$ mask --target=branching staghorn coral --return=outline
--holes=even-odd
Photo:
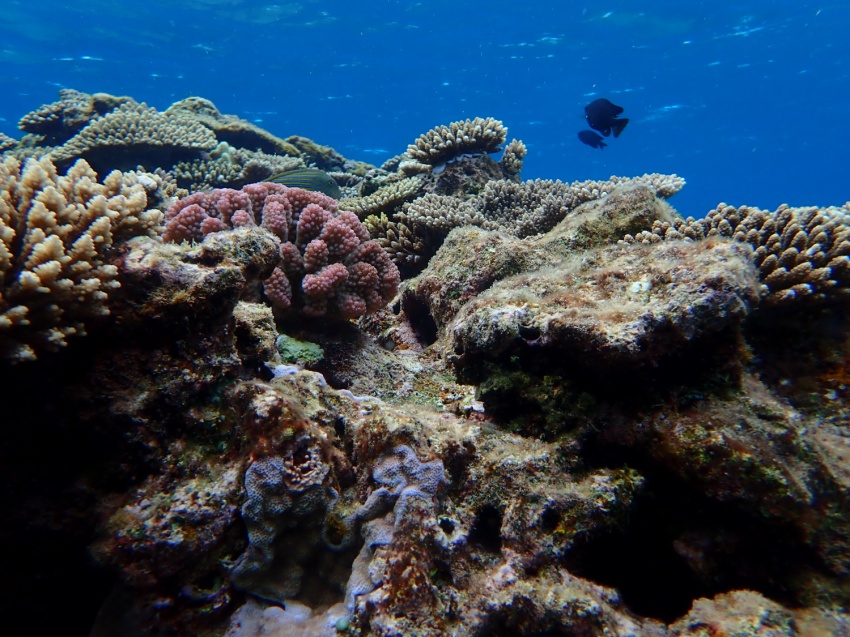
[[[467,200],[437,195],[425,196],[406,206],[405,210],[408,222],[445,233],[462,225],[474,225],[489,230],[503,231],[521,238],[544,233],[561,221],[567,213],[582,203],[603,197],[616,186],[631,183],[644,183],[654,188],[659,197],[666,198],[678,192],[684,184],[684,180],[674,175],[652,174],[634,178],[613,177],[606,181],[588,181],[565,184],[559,181],[536,180],[519,183],[503,180],[488,182],[482,194]]]
[[[368,216],[363,222],[372,237],[381,245],[396,265],[403,271],[415,267],[423,262],[425,255],[431,255],[437,248],[429,248],[426,237],[414,235],[409,226],[405,224],[406,218],[402,212],[394,216],[395,221],[391,221],[383,212],[380,217],[373,215]]]
[[[107,262],[110,251],[119,243],[137,235],[156,235],[161,228],[161,212],[147,209],[147,195],[138,175],[113,171],[99,184],[95,173],[85,161],[76,162],[65,176],[59,176],[50,159],[30,160],[24,165],[11,156],[0,163],[0,357],[14,361],[33,360],[39,351],[53,351],[65,345],[68,336],[85,334],[84,320],[90,317],[108,314],[106,303],[110,291],[118,287],[116,267]]]
[[[753,256],[762,284],[761,307],[786,306],[800,302],[847,301],[850,297],[850,202],[838,207],[818,208],[814,207],[794,208],[783,205],[773,212],[744,206],[737,208],[721,203],[704,218],[695,220],[691,217],[674,223],[655,221],[652,230],[623,238],[628,243],[652,243],[664,240],[679,240],[696,241],[712,236],[722,236],[748,243],[754,248]]]
[[[453,122],[447,126],[439,126],[421,135],[413,144],[409,145],[407,154],[414,162],[435,168],[462,154],[490,153],[498,151],[507,138],[507,129],[501,121],[489,117],[485,118],[477,117],[471,120]]]

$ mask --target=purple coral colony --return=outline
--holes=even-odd
[[[381,167],[353,161],[304,137],[280,138],[193,97],[160,112],[126,97],[62,90],[58,100],[21,118],[22,139],[0,136],[0,352],[2,358],[4,613],[63,629],[31,634],[238,637],[283,636],[789,636],[850,635],[850,330],[850,206],[766,209],[722,204],[702,218],[684,218],[665,201],[685,185],[675,174],[567,183],[520,179],[526,147],[492,117],[434,127]]]

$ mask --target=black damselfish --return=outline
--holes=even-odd
[[[613,131],[614,137],[618,137],[629,122],[628,118],[618,119],[617,116],[622,113],[624,109],[604,98],[595,100],[585,107],[586,119],[590,127],[595,130],[600,132],[603,136],[608,137]]]
[[[578,138],[585,144],[592,147],[602,149],[607,145],[603,142],[603,137],[593,131],[583,130],[578,133]]]

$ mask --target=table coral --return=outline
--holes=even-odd
[[[439,126],[421,135],[413,144],[409,145],[407,153],[411,159],[431,167],[435,167],[463,154],[472,153],[490,153],[498,151],[506,139],[507,129],[502,122],[491,117],[485,118],[477,118],[453,122],[447,126]]]
[[[107,302],[110,293],[118,287],[116,267],[107,261],[115,248],[132,236],[156,234],[160,227],[161,212],[147,209],[147,195],[137,176],[113,171],[99,184],[96,174],[85,161],[78,162],[61,177],[49,159],[30,160],[24,166],[15,158],[7,157],[0,166],[0,356],[15,361],[35,359],[38,351],[52,351],[65,346],[69,336],[86,334],[85,319],[108,314]]]
[[[324,194],[267,182],[244,186],[241,190],[219,189],[206,193],[197,193],[176,202],[166,211],[166,230],[164,236],[166,241],[200,240],[204,235],[233,227],[258,225],[274,233],[281,241],[281,264],[265,282],[265,294],[280,312],[293,309],[305,315],[347,319],[374,312],[386,305],[396,294],[399,281],[398,270],[378,243],[370,240],[368,231],[352,212],[338,212],[338,202]]]
[[[201,156],[201,152],[213,150],[218,143],[213,132],[189,117],[161,113],[143,103],[139,104],[128,102],[121,105],[105,115],[93,120],[73,137],[50,153],[51,159],[58,164],[67,164],[81,157],[98,165],[115,166],[123,158],[128,169],[140,164],[148,165],[149,169],[164,165],[171,165],[182,159],[189,159]]]
[[[89,94],[72,89],[60,89],[58,101],[42,106],[22,117],[18,124],[19,129],[36,136],[46,143],[57,145],[63,144],[90,123],[120,105],[132,102],[130,97],[118,97],[103,93]]]

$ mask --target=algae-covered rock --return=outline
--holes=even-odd
[[[451,327],[454,350],[452,361],[462,379],[481,380],[483,361],[501,361],[509,366],[511,357],[534,357],[536,367],[584,369],[599,373],[647,368],[662,369],[668,360],[681,357],[712,340],[715,347],[736,342],[738,327],[759,298],[756,274],[747,249],[732,242],[718,240],[697,244],[669,244],[667,249],[636,249],[614,246],[583,253],[564,263],[502,280],[463,307]]]
[[[324,352],[321,346],[314,343],[298,340],[287,335],[283,334],[278,337],[276,341],[276,346],[283,363],[292,364],[298,364],[307,367],[314,365],[321,361],[324,357]]]

